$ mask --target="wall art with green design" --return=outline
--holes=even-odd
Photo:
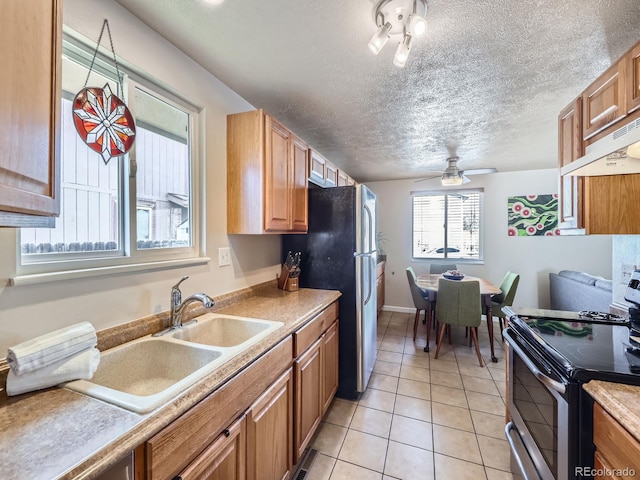
[[[540,195],[513,196],[508,198],[508,236],[550,236],[559,235],[558,222],[558,194],[546,194]]]

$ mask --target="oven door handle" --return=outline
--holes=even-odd
[[[505,430],[506,435],[513,457],[516,461],[520,470],[520,472],[525,480],[540,480],[540,476],[535,468],[527,451],[513,422],[511,421],[506,425]]]
[[[566,384],[554,380],[542,372],[516,342],[506,329],[505,329],[503,333],[505,339],[509,344],[509,345],[519,356],[536,378],[546,386],[564,395],[566,391]]]

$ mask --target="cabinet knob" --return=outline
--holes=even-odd
[[[229,437],[230,435],[230,431],[229,429],[225,429],[223,432],[225,436],[225,437]]]

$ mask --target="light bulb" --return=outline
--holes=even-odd
[[[406,34],[404,35],[403,41],[399,43],[396,52],[393,63],[398,67],[403,68],[406,64],[409,54],[411,46],[411,36]]]
[[[633,144],[628,146],[626,152],[627,156],[635,158],[640,159],[640,142],[637,142]]]
[[[411,32],[413,36],[418,37],[422,36],[426,31],[427,24],[425,18],[415,13],[410,15],[408,22],[408,28],[410,32]]]
[[[374,55],[378,55],[381,50],[387,42],[389,38],[389,34],[391,29],[391,25],[388,21],[386,24],[380,26],[369,42],[368,46],[370,50]]]

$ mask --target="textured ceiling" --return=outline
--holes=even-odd
[[[422,177],[432,170],[443,170],[447,156],[458,154],[460,169],[492,167],[505,171],[556,167],[557,155],[557,116],[560,110],[640,38],[640,0],[429,0],[427,33],[414,42],[406,68],[400,69],[392,64],[398,37],[392,37],[378,57],[371,54],[366,45],[374,32],[373,11],[377,2],[365,0],[227,0],[218,7],[205,0],[116,0],[257,107],[264,108],[337,165],[359,181]]]

